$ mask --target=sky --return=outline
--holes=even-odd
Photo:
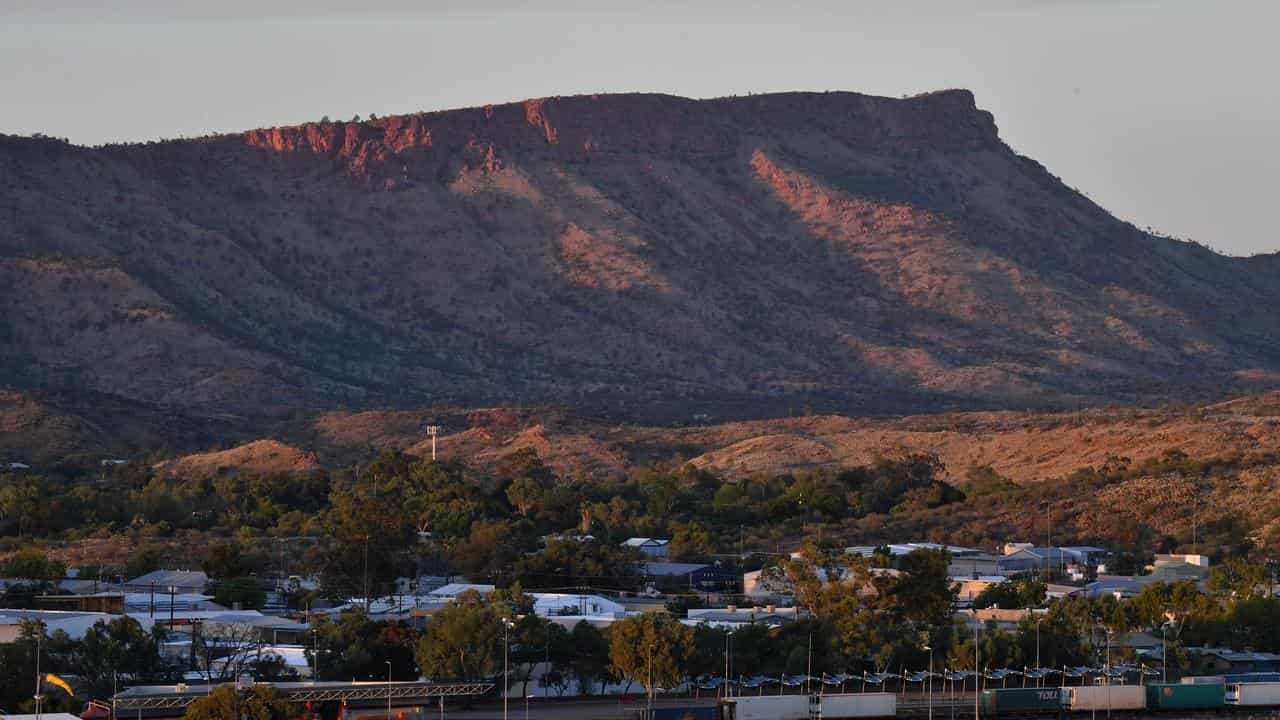
[[[1235,255],[1280,251],[1280,236],[1271,213],[1280,167],[1280,3],[1269,0],[771,0],[352,0],[183,2],[179,0],[0,0],[0,133],[42,133],[86,144],[192,136],[316,120],[464,107],[552,95],[644,91],[699,97],[796,90],[848,90],[892,97],[957,86],[974,90],[979,106],[994,113],[1003,139],[1124,220]]]

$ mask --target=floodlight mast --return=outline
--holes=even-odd
[[[431,439],[431,454],[433,462],[437,460],[437,452],[436,439],[440,429],[440,426],[436,425],[431,425],[426,428],[427,433]]]

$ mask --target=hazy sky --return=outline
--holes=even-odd
[[[470,106],[546,95],[620,91],[655,91],[697,97],[772,91],[841,89],[893,96],[949,87],[971,88],[982,107],[994,113],[1004,139],[1124,219],[1234,254],[1280,251],[1272,205],[1280,174],[1280,2],[1220,0],[969,0],[784,1],[501,0],[338,0],[186,3],[175,0],[0,0],[0,133],[42,132],[85,144],[195,135],[312,120]]]

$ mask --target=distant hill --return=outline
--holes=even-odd
[[[77,404],[99,398],[203,418],[178,444],[261,437],[278,423],[326,411],[550,402],[632,421],[775,416],[807,410],[854,415],[988,409],[1067,408],[1093,404],[1206,397],[1234,389],[1275,386],[1280,375],[1280,262],[1276,257],[1230,258],[1198,246],[1151,236],[1113,217],[1000,140],[995,123],[967,91],[951,90],[898,100],[847,93],[792,93],[698,101],[662,95],[581,96],[350,122],[325,122],[198,139],[85,149],[44,138],[0,138],[0,385]]]

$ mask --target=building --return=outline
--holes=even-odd
[[[623,542],[622,546],[628,548],[636,549],[648,557],[659,559],[665,559],[669,557],[669,548],[670,540],[666,539],[639,537],[633,537]]]
[[[727,570],[718,564],[658,562],[642,562],[637,564],[637,570],[647,585],[657,590],[679,592],[732,592],[738,590],[740,579],[736,573]]]
[[[976,597],[989,587],[1005,582],[1008,578],[998,575],[990,575],[973,578],[961,577],[952,577],[956,594],[956,606],[961,607],[970,607]]]
[[[533,613],[542,617],[562,616],[605,616],[620,618],[625,616],[626,610],[623,605],[598,595],[592,595],[557,593],[528,593],[534,601]]]
[[[1280,672],[1280,655],[1272,653],[1233,650],[1218,648],[1187,648],[1188,653],[1192,656],[1194,666],[1200,672],[1213,675],[1262,672]]]
[[[1013,632],[1023,620],[1039,612],[1044,612],[1030,609],[1013,609],[985,608],[956,613],[955,618],[971,628],[976,624],[980,624],[984,627],[994,626],[996,629]]]
[[[125,593],[104,592],[91,594],[45,595],[37,596],[34,603],[41,609],[118,614],[125,613]]]
[[[63,632],[73,640],[82,640],[89,629],[99,622],[107,623],[122,616],[104,613],[69,611],[12,609],[0,609],[0,643],[9,643],[17,641],[21,636],[24,624],[35,621],[43,623],[46,633]],[[136,618],[144,630],[149,631],[154,624],[149,618]]]
[[[465,592],[476,592],[483,596],[487,596],[496,590],[496,586],[491,584],[454,583],[450,583],[433,590],[426,594],[428,598],[445,601],[455,600]]]
[[[1148,584],[1158,579],[1151,576],[1110,576],[1102,575],[1094,582],[1090,583],[1085,587],[1084,594],[1089,597],[1095,597],[1103,595],[1112,595],[1119,599],[1128,599],[1136,595]]]
[[[805,615],[796,607],[782,607],[768,606],[738,607],[691,609],[687,611],[687,617],[681,623],[692,626],[706,626],[719,629],[732,630],[749,625],[763,625],[774,628],[793,622]]]
[[[1168,582],[1175,582],[1181,580],[1200,580],[1207,579],[1209,572],[1209,560],[1206,556],[1198,555],[1170,555],[1162,554],[1156,556],[1153,564],[1149,568],[1151,575],[1160,580]]]
[[[124,582],[122,589],[128,592],[158,591],[169,592],[171,587],[175,593],[202,593],[208,584],[208,576],[203,571],[181,570],[157,570]]]

